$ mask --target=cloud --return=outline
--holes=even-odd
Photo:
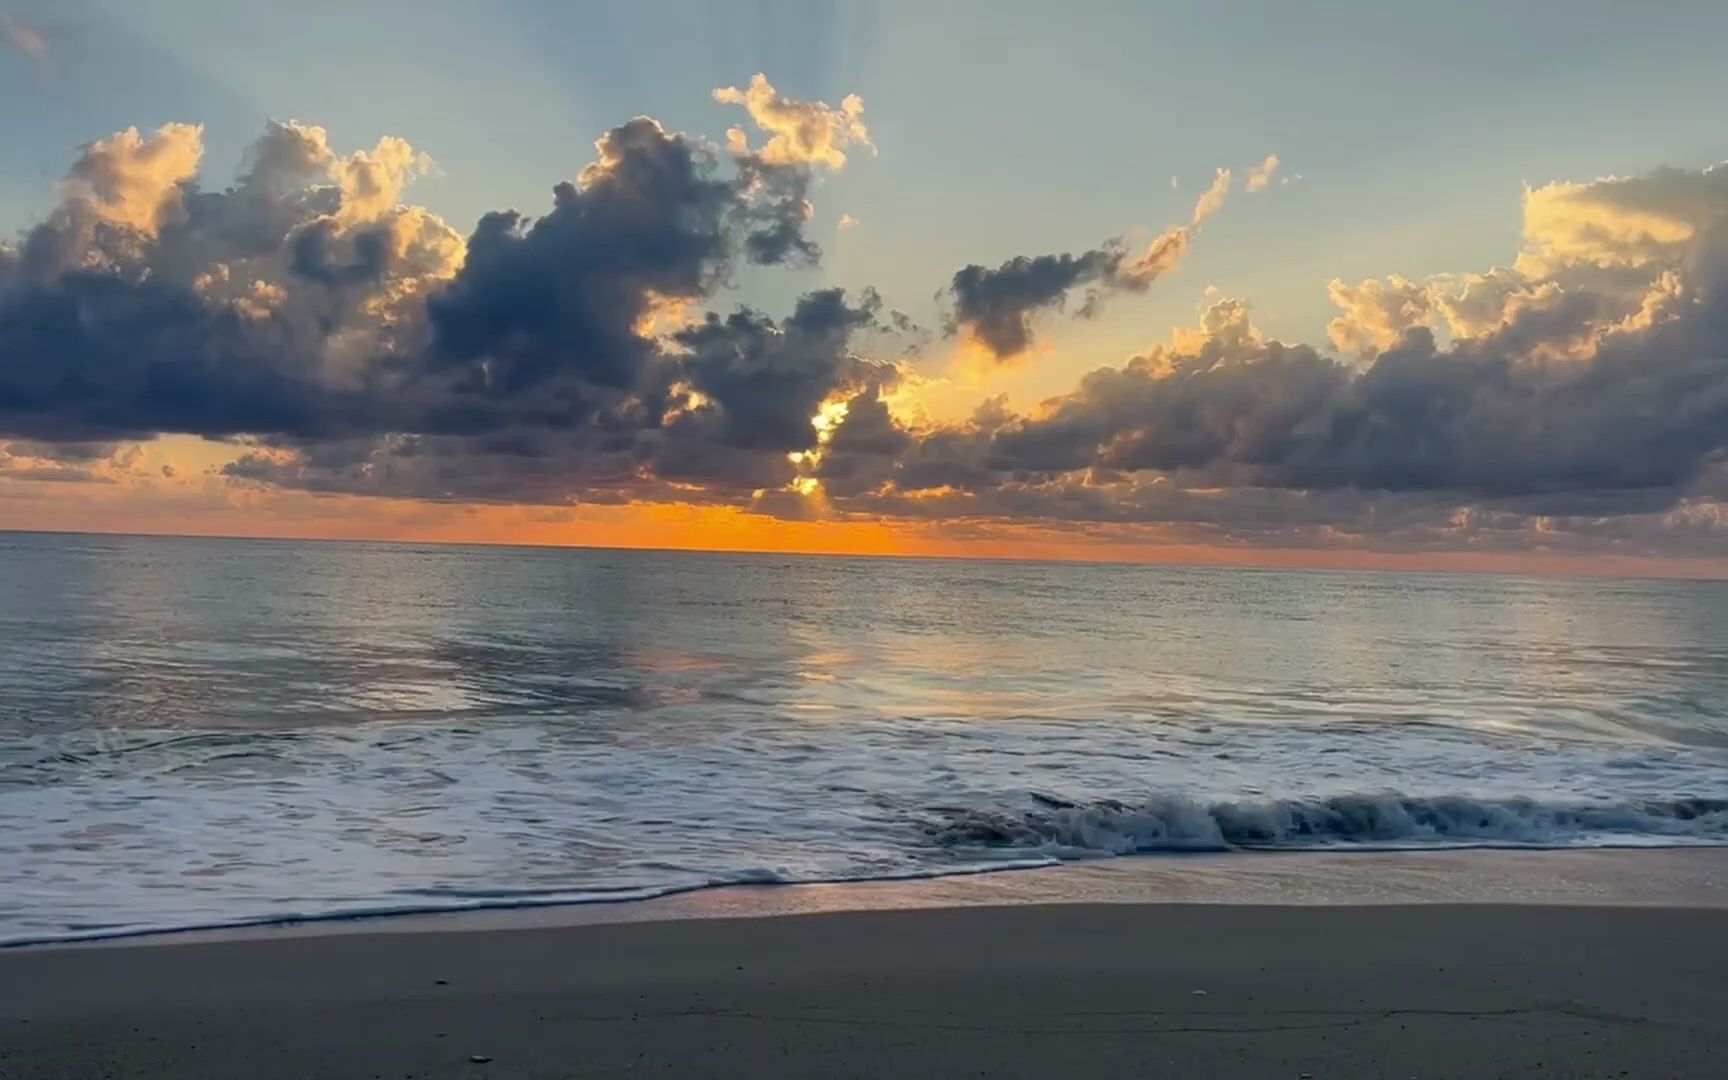
[[[575,182],[556,185],[552,212],[531,222],[512,210],[485,215],[468,241],[466,263],[450,285],[428,299],[432,370],[454,379],[477,404],[570,383],[621,390],[634,386],[657,347],[635,329],[656,297],[690,299],[710,294],[757,223],[737,226],[744,206],[736,183],[717,175],[694,143],[642,117],[610,131],[596,143],[597,158]],[[592,395],[570,386],[561,396],[573,422],[592,405]]]
[[[814,211],[808,194],[820,168],[836,172],[846,166],[848,148],[857,146],[875,151],[862,118],[863,104],[855,94],[844,99],[839,110],[822,103],[785,98],[759,73],[745,90],[722,88],[712,92],[716,101],[744,105],[758,129],[769,136],[761,147],[752,149],[747,135],[740,127],[728,129],[726,143],[736,171],[737,184],[743,196],[735,213],[752,223],[744,242],[753,263],[813,265],[820,257],[820,247],[803,232]]]
[[[676,332],[639,393],[615,397],[578,423],[548,423],[540,416],[520,415],[482,430],[299,442],[259,448],[226,467],[225,475],[240,483],[327,493],[375,495],[453,502],[554,503],[662,498],[668,501],[794,507],[793,501],[761,503],[759,492],[795,488],[800,476],[814,471],[825,434],[811,422],[824,408],[892,384],[898,374],[893,366],[866,359],[854,350],[856,335],[879,328],[880,299],[867,293],[852,301],[838,288],[807,293],[783,321],[743,307],[727,315],[713,314]]]
[[[397,201],[430,161],[400,139],[384,139],[374,150],[338,156],[320,127],[272,123],[250,150],[235,187],[211,193],[197,187],[198,130],[175,124],[148,138],[131,131],[87,146],[63,188],[63,203],[0,270],[0,278],[19,278],[0,290],[0,340],[17,359],[0,372],[0,429],[83,438],[98,430],[128,436],[159,431],[304,440],[408,432],[428,435],[511,428],[519,424],[579,426],[647,407],[639,396],[664,389],[665,347],[641,328],[661,305],[710,297],[740,261],[775,264],[816,251],[801,235],[808,210],[785,195],[809,170],[742,160],[726,175],[702,146],[642,118],[608,132],[577,182],[557,185],[551,212],[534,221],[508,210],[486,215],[467,244],[433,214]],[[72,383],[58,375],[71,365],[81,373]]]
[[[143,449],[137,443],[42,443],[19,439],[0,440],[0,482],[112,484],[145,474]]]
[[[1131,255],[1122,239],[1080,253],[1014,257],[993,268],[973,263],[956,272],[945,291],[954,305],[948,325],[949,333],[966,332],[995,360],[1006,360],[1026,351],[1034,339],[1033,321],[1041,312],[1063,310],[1074,290],[1083,285],[1092,286],[1075,313],[1084,318],[1096,315],[1108,293],[1146,291],[1153,282],[1179,265],[1200,225],[1223,207],[1232,179],[1229,169],[1218,169],[1212,184],[1198,197],[1188,225],[1167,227],[1139,255]]]
[[[1640,267],[1671,261],[1694,242],[1700,230],[1717,218],[1728,195],[1728,168],[1699,171],[1664,169],[1639,177],[1602,179],[1591,183],[1554,183],[1526,190],[1524,198],[1524,248],[1517,269],[1536,276],[1552,274],[1564,267],[1588,264],[1599,268]]]
[[[1213,182],[1197,201],[1192,216],[1190,227],[1198,226],[1218,212],[1224,204],[1232,179],[1232,175],[1229,169],[1219,168]]]
[[[1602,179],[1591,183],[1555,183],[1525,190],[1521,247],[1511,265],[1480,272],[1442,274],[1417,283],[1395,275],[1353,286],[1334,280],[1328,293],[1342,313],[1329,324],[1329,335],[1336,348],[1366,356],[1391,348],[1411,329],[1426,328],[1460,339],[1512,333],[1524,335],[1527,349],[1551,359],[1587,357],[1609,331],[1647,328],[1679,315],[1681,305],[1701,302],[1689,285],[1707,278],[1711,263],[1728,253],[1722,230],[1728,209],[1728,169],[1691,170],[1662,169],[1640,177]]]
[[[1434,299],[1429,288],[1392,274],[1385,283],[1371,278],[1353,287],[1336,278],[1328,284],[1328,297],[1343,312],[1328,323],[1328,336],[1334,346],[1343,352],[1372,356],[1397,344],[1410,329],[1428,324],[1434,309]]]
[[[807,471],[830,497],[847,498],[867,494],[891,478],[902,457],[915,444],[912,436],[897,422],[883,397],[883,383],[873,382],[843,401],[844,409]]]
[[[61,202],[10,257],[0,251],[0,434],[26,434],[46,441],[146,437],[159,433],[314,438],[408,421],[403,404],[388,392],[391,358],[424,337],[424,294],[448,279],[461,260],[462,240],[433,214],[392,203],[402,190],[341,179],[366,154],[343,160],[331,151],[322,128],[273,122],[248,151],[234,186],[213,192],[198,185],[203,133],[196,125],[170,124],[147,136],[133,128],[83,146],[59,189]]]
[[[1142,526],[1197,542],[1397,549],[1719,554],[1728,528],[1728,200],[1717,172],[1665,172],[1565,187],[1526,200],[1525,242],[1513,267],[1413,281],[1396,276],[1328,289],[1341,310],[1328,335],[1352,360],[1264,337],[1239,301],[1221,300],[1206,308],[1200,324],[1021,415],[996,400],[959,425],[891,425],[881,453],[833,455],[832,510],[936,521],[1075,523],[1093,531]]]
[[[403,190],[415,179],[432,171],[433,163],[428,155],[417,151],[404,139],[385,136],[372,151],[357,151],[348,157],[332,163],[331,170],[341,192],[341,214],[353,221],[372,221],[396,205]]]
[[[177,209],[180,186],[196,173],[203,153],[201,125],[168,124],[146,139],[134,128],[86,145],[72,168],[65,185],[69,193],[68,201],[85,208],[100,221],[131,228],[153,237],[167,215]]]
[[[1728,450],[1728,323],[1710,312],[1728,297],[1719,281],[1699,284],[1662,319],[1600,326],[1591,353],[1556,362],[1547,350],[1555,335],[1571,337],[1574,315],[1556,319],[1550,307],[1533,306],[1486,333],[1440,349],[1427,328],[1414,328],[1362,367],[1341,363],[1312,348],[1269,340],[1254,329],[1241,303],[1221,300],[1206,311],[1201,326],[1116,368],[1100,369],[1029,416],[995,414],[963,425],[907,433],[914,441],[860,503],[873,512],[1171,524],[1257,535],[1257,542],[1319,542],[1325,530],[1355,530],[1366,541],[1411,545],[1474,542],[1554,546],[1582,531],[1600,539],[1603,521],[1625,519],[1651,545],[1682,527],[1691,541],[1725,535],[1708,489]],[[1277,530],[1247,529],[1241,516],[1277,507]]]
[[[20,21],[8,16],[0,16],[0,43],[29,58],[38,59],[45,57],[48,52],[48,43],[44,35],[38,30]]]
[[[173,479],[133,449],[163,432],[230,441],[233,458],[210,483],[451,503],[677,502],[804,518],[941,522],[978,530],[1029,522],[1091,536],[1156,535],[1216,543],[1586,551],[1706,551],[1728,538],[1728,183],[1722,170],[1676,171],[1528,189],[1521,243],[1505,265],[1413,280],[1395,275],[1327,287],[1339,311],[1324,346],[1279,341],[1259,331],[1245,302],[1213,297],[1196,324],[1023,412],[992,398],[958,423],[913,419],[901,400],[915,380],[870,350],[911,330],[872,290],[806,290],[784,315],[721,300],[747,267],[803,267],[821,258],[808,234],[819,177],[866,143],[860,109],[786,100],[762,79],[724,98],[745,105],[768,138],[721,147],[640,117],[606,131],[575,180],[558,183],[539,217],[504,208],[483,215],[466,238],[409,198],[433,162],[400,138],[344,153],[315,124],[268,124],[226,188],[201,183],[202,131],[193,124],[121,132],[80,148],[46,217],[0,254],[0,478],[9,483],[147,484]],[[1027,350],[1045,312],[1093,315],[1110,295],[1141,291],[1178,263],[1235,181],[1221,169],[1188,217],[1135,250],[1123,242],[960,269],[944,289],[952,324],[1000,358]],[[1272,177],[1272,157],[1243,178]]]
[[[38,277],[58,273],[98,249],[111,256],[116,244],[148,242],[156,238],[163,226],[178,219],[183,212],[184,185],[196,174],[203,151],[201,126],[169,123],[147,137],[134,127],[82,146],[60,188],[61,201],[48,220],[27,236],[22,255],[25,271]]]
[[[1106,247],[1075,254],[1016,256],[991,269],[974,263],[956,272],[948,287],[954,303],[953,326],[965,329],[997,358],[1007,358],[1025,351],[1033,340],[1032,317],[1040,311],[1062,308],[1070,291],[1080,284],[1114,279],[1126,256],[1119,247]]]
[[[745,89],[729,87],[713,90],[713,99],[721,103],[743,105],[757,129],[769,137],[757,154],[767,165],[822,165],[834,170],[842,169],[847,161],[846,151],[853,146],[874,150],[863,118],[863,103],[857,95],[848,95],[837,110],[819,101],[799,101],[781,96],[763,74],[757,73]],[[747,136],[740,128],[728,131],[728,143],[738,155],[750,153]]]
[[[1424,328],[1413,331],[1362,369],[1341,364],[1306,346],[1292,346],[1260,337],[1237,304],[1225,302],[1209,311],[1206,332],[1188,341],[1151,350],[1121,368],[1089,374],[1075,393],[1047,405],[1043,414],[1004,428],[992,438],[991,460],[1003,470],[1051,473],[1082,466],[1177,475],[1195,486],[1450,492],[1493,497],[1680,488],[1728,441],[1728,354],[1720,350],[1720,330],[1682,320],[1646,330],[1611,333],[1588,364],[1556,365],[1535,354],[1542,335],[1526,335],[1516,323],[1441,350]]]
[[[674,334],[675,341],[688,351],[679,369],[706,404],[681,416],[680,423],[699,424],[715,419],[714,441],[726,446],[784,452],[808,450],[818,442],[812,419],[826,400],[846,388],[892,381],[893,368],[856,357],[848,350],[853,333],[875,323],[881,300],[868,292],[857,305],[849,305],[842,289],[827,289],[802,296],[791,315],[781,323],[746,307],[724,317],[710,313],[704,322]]]
[[[1271,183],[1280,166],[1280,158],[1274,153],[1269,155],[1260,163],[1250,168],[1247,173],[1244,186],[1248,192],[1259,192],[1265,190]]]
[[[376,281],[386,273],[392,253],[389,231],[380,229],[370,229],[343,236],[335,218],[320,218],[295,231],[288,239],[289,265],[294,274],[329,285],[355,284]],[[345,240],[349,253],[345,260],[335,250]]]
[[[906,316],[883,310],[874,292],[812,291],[782,320],[751,310],[663,319],[713,299],[743,265],[804,265],[820,255],[806,234],[811,179],[864,134],[855,102],[830,111],[849,125],[821,134],[821,108],[774,95],[753,105],[770,125],[804,117],[762,148],[717,155],[711,146],[640,117],[604,133],[577,180],[554,185],[550,211],[535,219],[507,209],[485,214],[465,241],[432,213],[401,200],[433,162],[405,141],[387,136],[370,149],[340,154],[318,125],[272,121],[248,151],[231,188],[200,187],[201,129],[171,124],[150,135],[127,131],[84,147],[61,187],[61,204],[14,249],[0,244],[0,435],[58,447],[179,433],[237,441],[248,448],[223,474],[237,484],[447,501],[558,502],[652,495],[742,504],[799,476],[792,456],[817,446],[816,416],[825,404],[895,380],[898,371],[854,352],[855,336],[907,329]]]

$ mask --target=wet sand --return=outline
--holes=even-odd
[[[1451,905],[1282,907],[1117,903],[955,908],[473,930],[390,930],[13,950],[0,953],[0,1077],[323,1078],[568,1077],[670,1075],[738,1077],[989,1076],[1236,1078],[1720,1077],[1728,1060],[1728,910],[1627,907]]]

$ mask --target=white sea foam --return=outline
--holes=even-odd
[[[1144,724],[1129,719],[861,722],[815,731],[792,721],[705,714],[646,728],[623,723],[560,728],[526,717],[463,728],[421,721],[254,740],[244,733],[181,733],[171,737],[66,736],[0,752],[0,889],[11,909],[0,914],[0,940],[102,937],[173,928],[507,906],[616,902],[720,885],[921,877],[1108,855],[1259,848],[1674,845],[1722,842],[1728,826],[1723,804],[1688,793],[1728,794],[1727,772],[1713,751],[1595,741],[1557,742],[1432,727]],[[1441,794],[1353,794],[1365,787],[1387,792],[1413,778]]]
[[[934,842],[947,848],[1034,852],[1064,858],[1161,852],[1218,852],[1232,850],[1353,849],[1404,850],[1431,847],[1520,847],[1728,845],[1728,800],[1700,798],[1651,799],[1632,802],[1545,801],[1527,798],[1416,797],[1387,793],[1257,801],[1202,802],[1180,797],[1160,797],[1132,804],[1103,800],[1079,805],[1034,794],[1035,809],[972,809],[946,812],[923,826]]]

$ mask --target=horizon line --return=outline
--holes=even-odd
[[[1452,565],[1412,566],[1339,563],[1291,564],[1243,559],[1187,560],[1149,556],[1137,559],[1056,555],[956,554],[937,552],[864,552],[829,549],[788,550],[784,549],[542,542],[477,539],[271,535],[265,534],[38,528],[0,524],[0,535],[104,537],[140,539],[488,548],[555,551],[568,550],[642,554],[727,555],[829,559],[1018,563],[1022,564],[1215,569],[1263,572],[1293,572],[1448,575],[1514,578],[1728,583],[1728,559],[1722,559],[1719,574],[1687,571],[1699,560],[1672,560],[1657,556],[1577,556],[1530,553],[1433,552],[1427,557],[1554,560],[1549,566],[1526,569],[1486,568]],[[1254,550],[1274,554],[1281,552],[1327,555],[1322,549],[1262,548]],[[1361,552],[1379,559],[1424,558],[1416,553]],[[1675,564],[1676,573],[1650,573],[1648,564]],[[1616,570],[1615,561],[1633,562],[1646,571]],[[1599,564],[1595,569],[1572,565],[1576,559]],[[1227,554],[1233,549],[1208,548]]]

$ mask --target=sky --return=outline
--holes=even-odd
[[[1728,575],[1728,170],[1719,110],[1728,76],[1714,54],[1728,14],[1719,3],[1366,4],[694,3],[160,3],[0,1],[0,528],[1357,566]]]

